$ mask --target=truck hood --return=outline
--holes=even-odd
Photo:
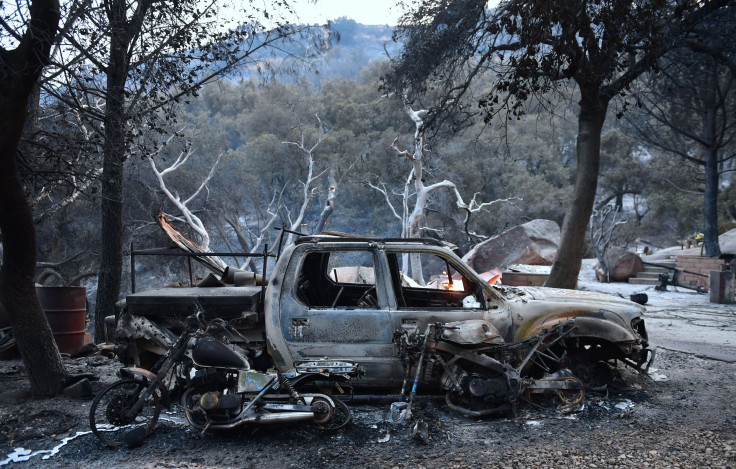
[[[621,322],[629,325],[633,318],[642,316],[645,311],[644,307],[627,299],[601,293],[584,291],[538,287],[499,287],[507,299],[513,311],[533,320],[536,316],[548,316],[555,313],[563,315],[597,315],[605,311],[618,317]]]
[[[518,296],[539,300],[559,302],[588,302],[603,303],[628,308],[643,309],[640,305],[627,299],[603,293],[575,290],[540,287],[514,287],[519,291]]]

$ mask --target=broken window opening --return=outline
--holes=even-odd
[[[411,252],[417,258],[424,278],[428,280],[422,285],[400,271],[398,257],[409,253],[395,252],[387,253],[392,277],[392,284],[396,297],[399,309],[435,308],[444,309],[476,309],[484,307],[484,301],[481,287],[473,280],[462,274],[457,268],[452,261],[432,253],[423,253]]]
[[[357,308],[378,309],[375,281],[374,259],[372,251],[362,251],[347,250],[343,251],[319,252],[311,252],[306,256],[299,273],[299,280],[297,284],[298,298],[310,308]]]

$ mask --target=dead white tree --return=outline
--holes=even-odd
[[[236,213],[227,213],[222,215],[222,217],[236,235],[239,244],[243,252],[248,252],[252,254],[258,252],[266,239],[275,222],[279,219],[279,213],[282,207],[282,197],[286,186],[282,186],[281,191],[274,189],[272,198],[265,210],[265,214],[261,213],[259,218],[264,221],[258,224],[257,231],[252,229],[248,221],[248,216],[241,217]],[[239,269],[243,270],[250,269],[255,272],[257,269],[252,257],[246,259]]]
[[[369,186],[383,194],[386,201],[394,217],[400,220],[402,237],[415,238],[421,237],[426,230],[432,230],[426,224],[426,211],[429,199],[433,193],[442,189],[450,190],[454,196],[457,208],[465,212],[466,216],[464,223],[466,234],[480,238],[481,236],[469,230],[469,221],[472,214],[485,210],[496,204],[520,199],[516,198],[499,199],[487,202],[479,202],[477,191],[467,204],[453,181],[443,180],[426,186],[424,179],[425,133],[424,119],[429,111],[423,109],[416,111],[404,101],[403,106],[405,112],[414,123],[415,127],[412,150],[400,150],[397,145],[398,135],[393,141],[391,147],[398,157],[407,159],[412,166],[401,193],[402,209],[400,216],[392,202],[385,184],[381,183],[375,184],[368,182]],[[411,256],[410,262],[412,278],[423,285],[424,281],[419,256]],[[407,273],[407,264],[405,259],[403,271]],[[410,205],[413,197],[413,207]]]
[[[187,163],[189,159],[194,153],[188,145],[184,150],[181,151],[175,161],[169,167],[162,169],[158,168],[154,159],[154,155],[147,155],[147,158],[158,181],[161,189],[167,197],[177,208],[181,212],[181,217],[166,215],[171,219],[184,222],[194,230],[200,236],[200,242],[199,244],[203,251],[209,252],[210,236],[208,231],[201,219],[190,209],[188,205],[207,188],[207,185],[214,174],[215,170],[221,159],[222,153],[219,154],[215,162],[210,169],[209,173],[194,192],[188,197],[184,199],[177,193],[173,192],[168,188],[164,177],[178,170]],[[224,269],[226,265],[221,259],[213,257],[212,259]],[[167,144],[170,143],[175,134],[167,140]],[[160,148],[165,148],[166,144]]]
[[[629,215],[624,219],[617,219],[621,212],[617,210],[614,205],[606,205],[600,209],[594,209],[591,219],[589,232],[591,241],[591,245],[598,260],[597,270],[600,278],[604,278],[610,283],[610,269],[605,257],[611,242],[614,233],[618,226],[626,224],[629,220]]]
[[[328,186],[326,200],[318,221],[313,232],[318,234],[324,232],[328,225],[331,216],[334,212],[337,201],[337,181],[334,175],[334,171],[331,170],[328,176]]]
[[[409,195],[406,188],[410,187],[410,180],[413,174],[413,169],[410,174],[403,194],[399,194],[393,190],[391,194],[389,194],[389,190],[384,182],[380,181],[376,184],[372,183],[370,180],[366,181],[369,187],[370,187],[382,194],[387,205],[391,211],[393,217],[397,219],[401,225],[401,237],[403,238],[407,237],[406,232],[406,222],[408,215],[408,207],[407,200]],[[398,213],[391,198],[391,195],[402,195],[402,206],[403,209],[401,214]]]
[[[34,224],[38,224],[49,216],[74,203],[79,197],[83,195],[102,173],[102,166],[95,169],[82,180],[76,175],[69,176],[69,183],[72,187],[71,193],[67,195],[42,211],[34,215]],[[53,201],[52,191],[59,186],[55,185],[42,188],[32,201],[32,205],[36,207],[44,198]]]
[[[320,172],[315,175],[315,165],[314,152],[328,135],[321,120],[318,115],[315,115],[319,126],[319,134],[316,141],[313,145],[309,146],[305,145],[305,131],[301,122],[298,124],[300,136],[299,142],[289,141],[282,142],[282,143],[294,146],[302,152],[307,164],[307,174],[305,179],[300,182],[302,189],[302,201],[296,218],[292,219],[290,211],[287,209],[287,218],[289,221],[289,231],[298,231],[304,219],[308,207],[314,195],[316,189],[312,187],[314,183],[326,170]],[[289,233],[285,246],[290,245],[293,241],[295,236],[293,233]]]
[[[314,183],[325,171],[316,174],[314,152],[328,135],[318,115],[319,135],[316,142],[310,146],[305,143],[306,137],[304,128],[299,121],[300,140],[296,142],[287,141],[282,143],[296,146],[304,155],[307,165],[306,178],[298,183],[302,186],[302,195],[297,216],[292,219],[290,210],[283,204],[283,195],[287,187],[286,184],[280,189],[274,189],[271,200],[265,210],[259,214],[261,219],[257,228],[253,229],[246,216],[241,217],[238,213],[225,214],[221,217],[233,230],[243,252],[255,253],[259,251],[268,238],[268,233],[283,213],[287,219],[290,231],[297,231],[303,222],[309,205],[315,193]],[[187,162],[194,152],[187,146],[170,166],[160,170],[153,159],[157,154],[146,156],[163,192],[179,211],[181,216],[166,215],[171,219],[185,223],[198,234],[201,240],[200,247],[208,252],[211,238],[207,228],[199,217],[187,205],[206,189],[223,154],[220,154],[206,177],[192,195],[184,199],[168,188],[165,180],[166,176],[182,168]],[[256,269],[251,258],[245,260],[240,269]],[[177,134],[170,137],[157,153],[167,146]],[[290,233],[285,245],[293,243],[294,235]],[[225,264],[218,258],[217,260],[224,268]]]

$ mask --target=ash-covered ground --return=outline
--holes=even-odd
[[[0,362],[0,466],[113,468],[118,467],[203,467],[304,468],[319,467],[430,468],[499,467],[505,468],[620,467],[653,468],[736,467],[736,312],[732,305],[709,304],[707,295],[685,292],[656,292],[650,289],[647,321],[651,338],[659,348],[650,376],[641,376],[622,367],[616,370],[606,392],[589,391],[582,406],[566,413],[539,409],[521,403],[517,415],[478,420],[459,417],[435,401],[424,403],[421,412],[429,428],[429,441],[425,444],[411,435],[411,425],[390,423],[387,405],[351,405],[355,419],[347,428],[329,434],[304,424],[263,427],[250,426],[205,436],[188,428],[176,405],[170,413],[164,413],[152,435],[139,448],[110,450],[89,432],[88,415],[91,399],[56,398],[45,400],[26,400],[27,379],[20,360]],[[98,354],[66,361],[67,370],[73,373],[91,372],[101,378],[92,384],[96,390],[115,380],[119,364]],[[626,296],[642,288],[619,284],[598,285],[581,275],[581,288]]]
[[[329,434],[307,425],[260,427],[251,426],[205,436],[189,429],[177,409],[163,415],[157,427],[141,448],[110,450],[88,431],[87,414],[91,401],[65,397],[14,404],[6,401],[27,384],[19,363],[1,365],[3,403],[0,412],[0,464],[22,467],[82,467],[99,468],[122,467],[292,467],[296,468],[368,466],[376,468],[520,467],[736,467],[736,405],[733,400],[736,365],[666,350],[659,352],[651,378],[621,369],[623,382],[617,380],[608,392],[589,392],[583,406],[565,414],[521,404],[516,420],[511,416],[478,420],[453,415],[439,403],[427,402],[421,411],[430,431],[427,445],[411,435],[411,425],[390,423],[387,405],[353,405],[354,420],[347,428]],[[86,368],[85,359],[70,360],[70,368]]]

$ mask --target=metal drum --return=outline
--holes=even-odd
[[[42,307],[45,313],[52,331],[54,338],[61,353],[75,354],[83,345],[86,326],[86,287],[47,287],[37,286],[36,291]]]

